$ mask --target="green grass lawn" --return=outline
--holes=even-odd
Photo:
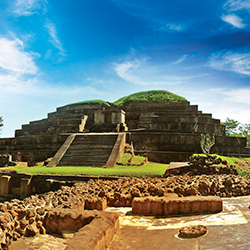
[[[77,167],[73,166],[57,167],[48,167],[40,165],[39,164],[33,167],[22,167],[18,166],[12,167],[7,167],[10,169],[15,169],[19,173],[23,173],[35,175],[41,174],[42,175],[70,175],[93,176],[107,176],[130,177],[142,177],[146,176],[153,177],[159,177],[163,175],[168,167],[168,164],[163,164],[157,163],[149,162],[141,166],[130,166],[116,165],[112,168],[88,167],[83,167],[81,166]],[[219,157],[223,159],[221,160],[226,160],[229,164],[233,165],[237,162],[244,160],[250,163],[250,158],[241,158],[221,156],[217,155]],[[124,154],[119,163],[126,164],[132,155],[129,154]],[[141,156],[140,156],[135,156],[134,161],[131,163],[138,164],[145,159]],[[250,176],[247,170],[243,170],[237,169],[240,175],[246,177]]]
[[[124,153],[124,154],[121,159],[120,159],[118,163],[124,164],[124,165],[128,164],[130,159],[131,159],[131,154],[129,153]],[[142,163],[144,161],[145,157],[141,156],[135,156],[132,162],[130,163],[133,164],[138,165]]]
[[[22,167],[18,166],[12,167],[7,167],[17,171],[17,173],[22,173],[34,175],[39,175],[37,174],[46,175],[70,175],[93,176],[107,176],[130,177],[139,177],[148,176],[153,177],[158,176],[162,176],[165,172],[168,167],[168,164],[162,164],[149,162],[142,166],[130,166],[116,165],[112,168],[90,167],[86,166],[86,167],[79,166],[77,167],[73,166],[57,167],[50,167],[42,166],[42,164],[38,164],[32,167]],[[129,159],[132,158],[130,154],[125,153],[119,162],[123,164],[127,164]],[[135,156],[132,163],[137,164],[141,163],[145,158],[141,156]]]
[[[125,166],[117,165],[113,168],[86,167],[77,167],[73,166],[61,167],[47,167],[43,166],[25,167],[18,167],[20,166],[11,167],[9,168],[15,169],[19,173],[23,173],[35,175],[39,174],[58,175],[71,175],[94,176],[114,176],[139,177],[148,176],[152,177],[157,176],[162,176],[165,172],[169,164],[161,164],[148,162],[143,166]]]

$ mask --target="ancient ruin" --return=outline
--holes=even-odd
[[[212,153],[217,153],[223,155],[245,156],[250,155],[250,149],[246,147],[246,138],[232,137],[225,136],[225,128],[218,119],[213,119],[211,114],[205,114],[198,110],[197,105],[192,105],[184,98],[166,91],[150,91],[137,93],[123,98],[113,103],[96,100],[72,104],[57,108],[56,112],[49,113],[47,118],[31,122],[15,132],[15,138],[6,138],[0,139],[0,154],[10,153],[15,161],[27,161],[30,165],[43,160],[55,156],[50,166],[62,165],[89,166],[101,166],[112,167],[120,158],[124,149],[125,143],[133,143],[136,154],[147,154],[149,161],[168,163],[172,161],[187,161],[190,155],[201,152],[200,144],[201,134],[215,135],[216,142],[212,149]]]

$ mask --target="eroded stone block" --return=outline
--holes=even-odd
[[[210,213],[214,213],[221,212],[223,208],[223,204],[220,197],[212,196],[190,196],[188,197],[180,197],[176,198],[164,197],[150,197],[134,198],[132,205],[132,213],[134,214],[157,215],[161,216],[162,215],[178,215],[187,214]]]

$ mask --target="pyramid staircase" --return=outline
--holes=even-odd
[[[54,156],[52,161],[47,165],[48,167],[59,166],[83,166],[102,167],[104,166],[109,167],[113,167],[123,153],[125,144],[125,134],[111,133],[88,133],[84,134],[73,134],[68,137],[65,142]]]

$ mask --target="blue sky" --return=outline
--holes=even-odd
[[[177,0],[173,1],[163,0],[73,0],[0,0],[0,115],[5,119],[1,137],[10,137],[14,135],[14,130],[31,121],[45,118],[48,112],[53,112],[58,107],[69,103],[92,99],[100,99],[112,101],[135,92],[156,89],[164,89],[187,98],[193,104],[199,104],[199,109],[223,121],[227,117],[244,122],[250,122],[250,2],[246,0]]]

